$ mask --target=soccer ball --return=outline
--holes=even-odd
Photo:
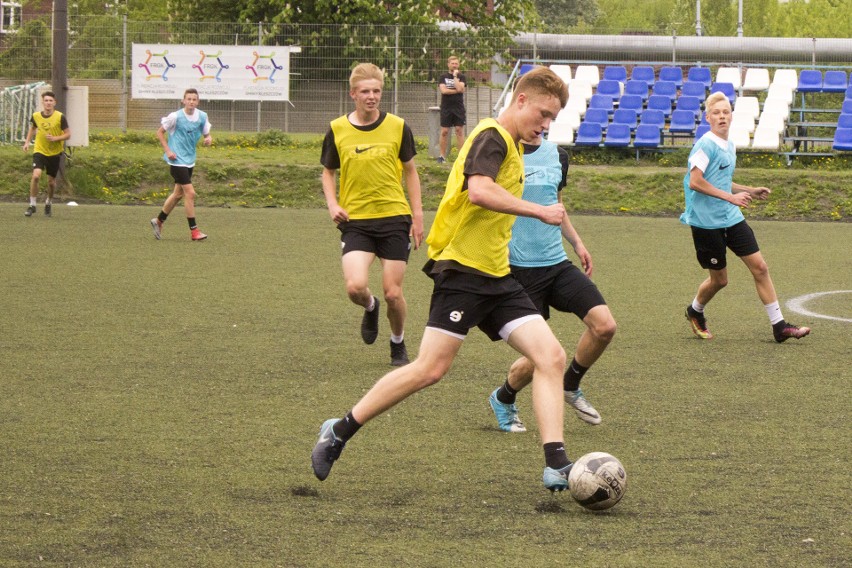
[[[627,478],[625,469],[619,460],[610,454],[602,452],[593,452],[582,456],[573,464],[568,477],[569,490],[573,498],[583,507],[590,510],[602,510],[611,508],[620,501],[624,494],[626,487]]]

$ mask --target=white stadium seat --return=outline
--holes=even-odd
[[[742,89],[745,92],[753,92],[766,91],[770,85],[770,78],[768,69],[764,68],[748,68],[745,74],[745,78],[743,82]]]
[[[780,145],[780,133],[773,128],[768,126],[758,126],[755,131],[752,146],[753,149],[777,151]]]
[[[791,90],[795,90],[798,85],[798,77],[795,69],[777,69],[774,74],[771,86],[776,84],[781,85],[786,85]]]
[[[566,64],[552,64],[548,67],[567,84],[571,82],[572,78],[572,73],[571,66]]]
[[[729,131],[728,140],[734,144],[737,149],[750,147],[750,134],[745,128],[736,128],[732,125]]]
[[[717,72],[716,77],[716,83],[731,83],[735,91],[739,90],[742,83],[740,68],[732,67],[720,67]]]
[[[585,99],[583,95],[576,95],[572,96],[570,94],[566,105],[562,111],[571,110],[576,111],[581,117],[585,116],[586,111],[587,107],[587,99]],[[570,83],[569,85],[569,93],[570,91]]]
[[[600,80],[600,73],[598,67],[595,65],[579,65],[574,75],[574,80],[586,81],[586,82],[590,83],[593,88],[597,86]]]
[[[573,143],[574,131],[570,124],[566,123],[551,122],[547,135],[547,140],[559,145],[569,145]]]
[[[584,98],[587,103],[590,100],[593,94],[593,90],[592,85],[589,81],[576,78],[570,82],[568,86],[569,90],[569,101],[571,97],[579,97]]]
[[[577,130],[581,121],[581,117],[579,111],[575,109],[566,107],[567,108],[562,109],[553,121],[554,123],[567,124],[571,126],[573,130]]]
[[[754,132],[755,128],[755,117],[747,111],[741,111],[735,110],[732,115],[731,128],[738,128],[743,129],[750,133]]]
[[[744,96],[736,98],[734,109],[735,112],[750,113],[755,120],[759,117],[760,111],[759,101],[756,97],[748,96]]]

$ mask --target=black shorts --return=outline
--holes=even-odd
[[[430,305],[430,311],[427,326],[445,331],[461,338],[465,337],[471,328],[478,327],[493,341],[507,338],[511,330],[507,330],[502,337],[501,331],[508,324],[518,320],[541,317],[539,312],[516,279],[511,275],[500,278],[494,278],[452,270],[445,270],[432,276],[435,282]]]
[[[410,254],[411,246],[410,240],[411,216],[403,215],[378,219],[356,220],[340,223],[337,228],[341,231],[341,245],[342,255],[355,251],[362,251],[372,253],[381,259],[390,260],[399,260],[407,262]]]
[[[49,177],[55,178],[58,173],[62,154],[59,154],[51,156],[47,156],[40,153],[33,153],[33,169],[39,169],[45,171]]]
[[[170,173],[175,183],[181,185],[190,185],[192,182],[193,167],[185,167],[170,165]]]
[[[559,311],[572,313],[582,320],[593,307],[607,304],[596,285],[577,266],[566,260],[553,266],[528,268],[512,267],[512,272],[523,287],[536,307],[545,319],[550,319],[550,306]]]
[[[730,227],[721,229],[705,229],[691,226],[694,245],[698,261],[703,269],[721,270],[726,268],[726,248],[730,248],[739,258],[759,252],[759,247],[753,232],[748,223],[744,220]]]
[[[459,108],[455,107],[445,108],[441,108],[440,115],[440,126],[443,128],[447,128],[457,126],[464,126],[466,123],[466,111],[463,106]]]

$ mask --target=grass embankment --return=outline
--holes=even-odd
[[[224,134],[216,137],[213,148],[200,148],[194,180],[203,206],[218,206],[312,208],[325,206],[320,181],[321,135],[287,135],[276,130],[258,134]],[[637,162],[631,151],[586,150],[574,156],[565,205],[573,212],[627,215],[677,215],[682,209],[682,178],[688,150],[646,156]],[[72,185],[62,190],[62,196],[80,201],[119,204],[158,204],[169,194],[172,185],[153,131],[122,134],[93,133],[89,147],[74,149],[67,175]],[[736,178],[739,183],[770,186],[774,193],[768,201],[755,204],[746,212],[753,219],[849,221],[852,217],[852,159],[848,156],[835,158],[799,159],[790,168],[776,155],[741,154]],[[25,200],[29,180],[29,159],[16,147],[0,147],[0,196],[5,200]],[[425,207],[434,210],[440,200],[450,165],[439,165],[427,157],[427,146],[420,142],[418,167],[422,181]]]

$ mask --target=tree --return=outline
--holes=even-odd
[[[542,21],[541,31],[545,33],[571,33],[578,26],[594,24],[600,15],[598,0],[534,0],[535,7]]]

